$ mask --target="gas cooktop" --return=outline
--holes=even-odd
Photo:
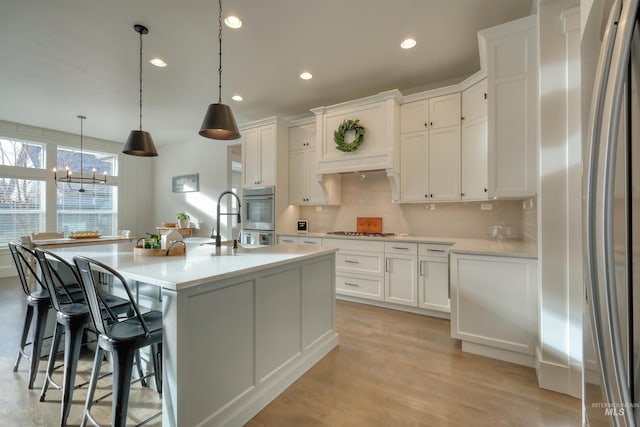
[[[395,233],[376,233],[368,232],[348,231],[335,231],[331,232],[327,232],[327,234],[347,236],[355,236],[376,237],[390,237],[395,236]]]

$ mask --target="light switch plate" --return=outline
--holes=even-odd
[[[493,206],[491,203],[481,203],[481,210],[492,210]]]

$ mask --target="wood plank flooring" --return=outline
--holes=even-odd
[[[337,301],[337,327],[341,344],[249,422],[249,427],[284,426],[520,426],[526,427],[577,426],[581,424],[580,401],[568,396],[540,389],[533,369],[461,352],[459,342],[450,338],[449,321],[363,305]]]
[[[340,336],[340,345],[249,422],[248,427],[379,426],[580,426],[580,400],[538,388],[534,370],[516,365],[461,352],[459,343],[449,337],[449,321],[368,306],[337,301],[337,329]],[[18,373],[12,372],[24,310],[24,301],[16,279],[0,279],[0,356],[0,425],[58,426],[60,392],[49,390],[46,403],[38,400],[43,374],[39,373],[34,390],[26,390],[27,363],[23,362]],[[129,421],[133,423],[156,411],[161,403],[157,393],[134,385],[131,396]],[[69,425],[79,425],[85,389],[75,392]],[[109,421],[110,402],[108,398],[95,410],[101,421]],[[91,364],[90,354],[79,369],[82,376],[88,376]],[[43,358],[39,369],[44,370],[46,363]],[[107,378],[102,388],[106,391],[109,387]],[[149,425],[159,426],[161,422],[155,421]]]

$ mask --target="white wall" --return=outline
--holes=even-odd
[[[193,225],[200,228],[194,234],[198,236],[208,237],[216,220],[216,208],[219,194],[229,188],[227,181],[227,144],[238,144],[240,140],[227,142],[203,138],[196,136],[193,141],[157,146],[159,155],[156,160],[153,177],[153,224],[158,227],[164,222],[175,222],[177,213],[184,212],[188,213],[192,219]],[[172,177],[199,173],[199,191],[186,193],[172,193]],[[231,199],[225,198],[222,209],[226,209],[226,202]],[[227,218],[223,218],[223,225]]]

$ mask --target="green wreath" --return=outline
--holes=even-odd
[[[359,124],[359,119],[353,120],[349,119],[342,122],[342,123],[334,133],[334,141],[336,144],[336,149],[345,152],[352,152],[356,150],[362,142],[365,131],[364,127]],[[350,131],[354,131],[354,140],[349,143],[344,143],[345,134]]]

